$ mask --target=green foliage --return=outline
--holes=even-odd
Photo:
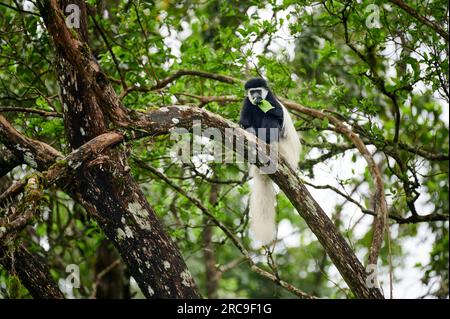
[[[267,78],[276,94],[314,109],[325,110],[351,125],[373,152],[382,171],[391,215],[405,219],[413,214],[407,200],[417,193],[421,196],[414,203],[420,216],[433,213],[449,216],[448,160],[432,160],[429,154],[448,154],[449,135],[448,116],[448,44],[433,30],[398,8],[383,1],[268,1],[132,1],[125,1],[87,1],[95,13],[89,20],[89,46],[105,74],[111,79],[117,93],[123,92],[121,77],[129,87],[150,88],[178,70],[193,70],[225,75],[241,80],[261,75]],[[252,248],[248,232],[247,204],[249,192],[247,166],[242,163],[223,164],[175,163],[169,152],[174,143],[165,136],[129,142],[132,156],[162,171],[192,196],[198,199],[248,247],[257,265],[272,272],[264,251]],[[46,111],[62,112],[53,65],[53,46],[39,17],[25,14],[0,6],[0,106],[28,107]],[[33,238],[24,233],[23,240],[29,249],[45,258],[56,281],[66,277],[65,265],[73,263],[80,266],[82,288],[74,290],[75,297],[86,298],[92,293],[95,277],[96,252],[105,236],[84,209],[61,191],[52,188],[45,191],[46,212],[33,229]],[[352,197],[364,208],[372,209],[373,180],[361,157],[346,138],[335,132],[328,119],[318,120],[293,111],[296,128],[300,131],[304,146],[301,162],[301,176],[313,184],[322,185],[323,171],[330,167],[331,184]],[[353,297],[334,269],[320,244],[283,194],[278,194],[278,221],[286,225],[293,240],[280,242],[273,254],[280,278],[309,293],[324,297],[337,298]],[[207,221],[196,206],[130,158],[133,177],[140,183],[149,202],[180,249],[203,294],[206,290],[203,232]],[[252,272],[238,250],[218,228],[213,228],[212,243],[217,267],[227,269],[220,277],[218,296],[243,298],[292,297],[290,293]],[[130,109],[146,111],[166,105],[179,104],[194,105],[200,103],[194,96],[244,96],[243,86],[195,76],[182,76],[161,90],[133,90],[123,98],[123,104]],[[327,212],[361,259],[366,262],[371,240],[371,218],[336,193],[328,193],[330,199],[319,204],[334,204]],[[422,281],[430,290],[427,296],[448,298],[448,222],[432,222],[424,226],[432,242],[428,263],[415,265],[423,274]],[[69,149],[64,130],[64,120],[59,117],[43,117],[35,114],[11,112],[6,114],[15,126],[27,136],[41,140],[66,153]],[[390,246],[384,244],[379,261],[383,278],[387,278],[390,253],[393,267],[403,267],[408,256],[403,243],[418,240],[417,224],[402,224],[391,233]],[[437,0],[430,2],[406,1],[420,14],[431,17],[447,30],[448,1]],[[0,269],[0,297],[30,297],[14,276]],[[235,122],[239,118],[240,102],[210,102],[205,108]],[[376,5],[379,11],[379,27],[367,27],[368,5]],[[394,143],[396,102],[401,115],[399,144]],[[208,200],[215,180],[218,187],[218,203]],[[23,172],[19,169],[9,175],[18,179]],[[337,170],[349,167],[350,177]],[[397,271],[395,281],[402,279]],[[131,296],[141,296],[134,290]],[[101,33],[109,39],[106,44]]]

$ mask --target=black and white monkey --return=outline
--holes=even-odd
[[[265,128],[265,133],[258,137],[271,144],[277,143],[278,151],[287,161],[293,170],[297,170],[301,147],[300,140],[288,111],[275,96],[271,91],[266,81],[261,78],[253,78],[245,83],[246,96],[240,116],[240,126],[258,136],[258,129]],[[251,187],[249,208],[250,216],[250,229],[255,239],[259,241],[262,245],[266,245],[275,239],[276,229],[275,214],[276,196],[272,181],[268,175],[261,172],[255,165],[251,165],[250,170],[250,176],[253,177],[253,183]],[[270,134],[270,128],[276,129],[277,134]]]

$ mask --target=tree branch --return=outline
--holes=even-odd
[[[185,69],[177,71],[173,74],[159,81],[156,85],[151,88],[151,90],[155,90],[163,88],[177,79],[185,75],[194,76],[211,79],[230,84],[244,83],[241,81],[229,76],[212,73],[202,71],[190,70],[183,70]]]
[[[42,142],[30,139],[21,134],[14,128],[10,124],[1,114],[0,117],[0,141],[14,153],[17,158],[32,167],[44,170],[48,163],[54,161],[54,159],[60,157],[61,155],[58,151],[49,145]]]
[[[25,227],[28,222],[36,215],[43,195],[40,182],[37,176],[29,178],[26,185],[24,198],[20,202],[17,208],[12,209],[12,207],[7,211],[11,212],[4,218],[0,218],[0,245],[3,245],[6,239],[11,236],[15,237],[16,234]]]
[[[120,93],[119,98],[122,100],[125,96],[131,92],[135,91],[144,92],[157,91],[162,89],[172,83],[179,78],[183,76],[194,76],[203,78],[210,79],[230,84],[244,83],[244,81],[229,76],[207,72],[202,71],[190,70],[186,70],[178,70],[174,73],[159,81],[151,87],[143,87],[134,85],[129,87]]]
[[[390,2],[394,4],[413,17],[424,24],[431,28],[446,40],[447,44],[449,41],[449,33],[444,30],[440,25],[433,21],[422,15],[412,8],[402,0],[389,0]]]
[[[123,72],[120,68],[120,64],[116,56],[113,51],[111,46],[102,28],[98,23],[95,18],[95,15],[90,12],[89,13],[90,17],[93,22],[95,27],[98,31],[106,46],[111,55],[112,58],[117,71],[119,73],[120,81],[124,90],[126,90],[127,86]]]
[[[58,286],[53,280],[46,264],[37,256],[32,254],[22,245],[20,245],[13,250],[8,249],[7,247],[0,244],[0,262],[11,275],[16,275],[34,298],[39,299],[64,299],[64,296]]]
[[[77,171],[79,175],[70,185],[63,185],[66,192],[82,205],[90,215],[94,217],[110,241],[115,245],[131,274],[147,298],[200,298],[201,296],[181,254],[175,244],[165,231],[159,219],[130,173],[124,153],[114,148],[106,151],[103,157]],[[53,41],[56,50],[56,74],[61,91],[61,102],[65,104],[64,112],[66,134],[72,148],[77,148],[94,138],[106,132],[111,122],[120,123],[122,119],[127,119],[131,112],[124,108],[109,81],[107,76],[93,58],[86,40],[88,35],[78,32],[87,29],[86,16],[80,22],[81,29],[69,29],[65,23],[65,17],[61,9],[68,3],[74,3],[80,7],[82,12],[86,12],[86,2],[81,0],[47,0],[39,2],[38,6],[49,34]],[[161,266],[162,259],[166,263]]]
[[[14,107],[0,107],[0,113],[9,112],[20,112],[27,113],[36,114],[47,117],[62,117],[62,114],[55,112],[48,111],[37,109],[32,108]]]
[[[416,214],[409,217],[400,217],[390,213],[388,217],[394,221],[399,224],[408,224],[424,222],[449,221],[449,216],[437,213],[431,213],[426,215],[420,215]],[[331,185],[315,185],[311,183],[304,181],[305,185],[307,185],[317,189],[329,189],[335,192],[344,198],[348,201],[356,205],[360,209],[362,213],[367,215],[376,216],[375,212],[364,207],[357,201],[350,196],[341,191],[337,188]]]
[[[0,6],[3,6],[13,10],[17,12],[22,13],[33,15],[39,17],[41,16],[39,14],[34,12],[21,9],[17,7],[14,7],[10,5],[6,4],[2,2],[0,2]]]
[[[216,102],[224,104],[225,103],[235,102],[239,102],[243,99],[235,95],[225,96],[202,96],[193,94],[185,93],[174,93],[175,96],[186,96],[191,97],[200,101],[200,103],[197,107],[203,107],[207,104],[211,103],[212,102]]]
[[[366,161],[370,172],[376,186],[376,189],[373,196],[374,198],[376,216],[374,222],[374,231],[372,243],[369,256],[369,264],[377,264],[378,255],[381,248],[386,221],[388,215],[385,197],[384,187],[380,171],[371,154],[359,136],[348,126],[334,116],[318,110],[307,108],[297,103],[285,99],[281,99],[286,106],[301,113],[320,119],[328,119],[331,124],[334,125],[335,129],[346,136],[355,146]]]

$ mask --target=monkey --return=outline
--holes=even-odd
[[[274,145],[278,148],[278,152],[285,158],[289,166],[296,172],[301,150],[301,145],[299,136],[296,131],[292,119],[287,110],[271,91],[266,80],[262,78],[252,78],[245,83],[246,96],[243,102],[243,106],[240,113],[239,126],[257,136],[265,142]],[[275,211],[276,200],[276,196],[272,181],[268,175],[263,173],[259,168],[254,165],[250,165],[249,175],[253,178],[253,183],[250,188],[249,210],[250,218],[250,229],[255,239],[263,245],[267,245],[275,239],[276,233]],[[264,130],[258,134],[258,129],[264,129]],[[277,134],[270,134],[271,129]]]

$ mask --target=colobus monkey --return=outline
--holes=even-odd
[[[300,140],[289,114],[285,107],[280,103],[271,91],[266,81],[261,78],[253,78],[245,83],[246,96],[240,116],[240,126],[256,135],[259,128],[265,128],[266,133],[258,137],[262,139],[267,143],[277,143],[279,153],[285,158],[292,169],[297,170],[301,147]],[[276,229],[275,214],[276,194],[271,179],[267,174],[263,174],[255,165],[251,165],[250,170],[250,176],[253,177],[253,184],[251,188],[249,209],[250,213],[250,228],[253,235],[262,245],[266,245],[275,239]],[[277,129],[277,133],[274,137],[270,132],[271,127]]]

